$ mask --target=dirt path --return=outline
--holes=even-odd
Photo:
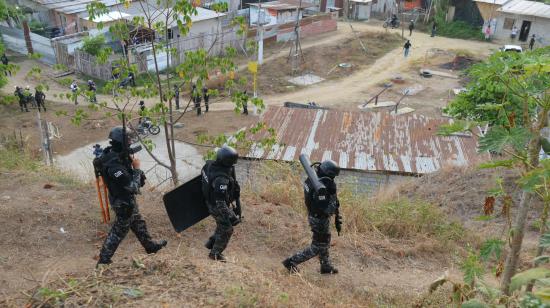
[[[359,103],[363,102],[369,98],[366,94],[369,89],[409,69],[411,65],[419,61],[423,61],[428,51],[435,48],[448,50],[457,49],[466,50],[476,55],[487,56],[499,46],[490,43],[447,38],[443,37],[431,37],[426,33],[415,32],[410,39],[413,47],[408,58],[403,58],[402,48],[395,49],[376,61],[373,65],[346,78],[332,81],[326,81],[295,92],[264,97],[264,103],[269,104],[279,105],[286,101],[301,102],[313,101],[326,106],[335,106],[353,108]],[[381,27],[363,23],[352,23],[355,31],[383,31]],[[340,22],[338,26],[342,36],[353,35],[347,23]],[[226,109],[230,107],[229,103],[221,103],[214,108]],[[399,29],[389,31],[400,33]],[[364,42],[368,49],[369,42]]]
[[[50,67],[35,60],[31,60],[22,55],[12,53],[11,61],[19,66],[20,70],[13,77],[9,79],[8,85],[1,90],[8,94],[13,93],[14,86],[19,86],[24,87],[29,85],[34,92],[34,87],[40,83],[39,81],[31,78],[27,78],[27,74],[34,68],[40,68],[44,81],[48,84],[49,88],[46,93],[47,99],[69,104],[74,103],[63,95],[70,92],[69,88],[60,84],[53,78],[54,70]],[[302,48],[304,49],[316,46],[320,46],[351,37],[352,33],[348,25],[340,25],[336,31],[305,39],[302,42]],[[282,57],[288,56],[288,51],[291,45],[285,44],[282,46],[273,46],[272,48],[266,47],[266,51],[264,61],[267,62]],[[111,102],[111,96],[98,94],[97,97],[99,101]],[[79,83],[85,84],[87,80],[83,80],[72,74],[63,78],[77,79]],[[152,105],[158,102],[156,98],[144,99],[146,105]],[[85,98],[81,95],[78,99],[81,104],[85,102]],[[247,65],[240,65],[238,70],[246,69]],[[221,108],[224,110],[234,109],[232,108]]]
[[[402,54],[402,48],[397,48],[388,53],[366,69],[358,71],[348,77],[330,81],[325,81],[294,92],[272,95],[263,97],[266,104],[279,105],[286,101],[303,102],[313,101],[326,106],[337,106],[343,108],[352,108],[369,98],[368,90],[381,83],[410,69],[411,65],[423,61],[426,57],[428,51],[435,48],[448,50],[457,49],[466,50],[478,56],[487,56],[499,46],[490,43],[447,38],[443,37],[431,37],[427,34],[415,31],[410,39],[413,47],[408,58],[404,58]],[[337,31],[302,40],[302,49],[325,45],[355,36],[347,22],[339,22]],[[26,60],[18,63],[21,67],[19,73],[11,79],[8,85],[3,91],[10,93],[15,85],[29,85],[33,88],[36,83],[25,78],[26,74],[34,67],[38,65],[42,68],[45,74],[52,73],[51,69],[32,60]],[[50,89],[47,93],[49,99],[71,104],[67,98],[59,98],[60,94],[68,93],[70,91],[54,81],[49,82]],[[288,55],[288,44],[281,46],[274,46],[266,51],[266,62]],[[378,25],[366,23],[352,23],[353,27],[359,34],[363,32],[376,32],[385,31]],[[227,100],[217,101],[212,106],[212,110],[232,110],[235,106]],[[100,101],[110,101],[111,97],[107,95],[97,95]],[[154,104],[157,100],[153,98],[145,101],[148,106]],[[387,31],[400,33],[400,29]],[[364,41],[368,49],[369,41]],[[75,77],[72,74],[69,78]]]

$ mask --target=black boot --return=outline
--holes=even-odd
[[[326,263],[321,265],[321,269],[320,270],[321,274],[337,274],[338,272],[338,270],[329,263]]]
[[[211,250],[213,248],[215,241],[215,237],[213,236],[211,236],[207,241],[204,246],[208,249]]]
[[[292,258],[286,258],[282,263],[289,272],[290,273],[295,273],[299,272],[299,270],[297,266],[291,259]]]
[[[158,242],[147,248],[146,249],[147,254],[152,254],[156,253],[161,249],[167,245],[167,241],[166,240],[162,240]]]
[[[207,256],[211,259],[216,261],[225,262],[227,261],[225,257],[222,253],[212,253],[212,252]]]

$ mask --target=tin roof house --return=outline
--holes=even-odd
[[[311,162],[331,159],[338,163],[346,177],[353,178],[371,188],[390,182],[404,176],[416,176],[436,171],[447,166],[464,166],[475,165],[488,158],[488,154],[477,153],[477,137],[465,134],[449,136],[441,136],[437,134],[439,126],[449,123],[453,120],[429,118],[418,114],[402,115],[393,115],[387,112],[355,112],[277,107],[270,107],[262,116],[261,121],[276,131],[277,144],[268,149],[253,144],[248,153],[243,153],[246,158],[254,159],[288,161],[297,161],[300,154],[304,153],[310,156]],[[256,136],[257,140],[267,136]]]

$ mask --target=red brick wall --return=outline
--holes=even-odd
[[[302,37],[306,37],[319,34],[333,31],[337,30],[337,24],[336,20],[332,19],[330,19],[326,20],[316,21],[308,25],[302,26],[301,29],[301,35]]]
[[[332,14],[324,14],[315,16],[307,17],[300,20],[301,37],[308,37],[337,30],[337,25],[336,16]],[[295,24],[293,21],[288,23],[264,28],[265,31],[264,36],[264,43],[279,41],[284,41],[290,38],[293,34]],[[257,32],[253,28],[249,33],[248,37],[255,37]],[[272,29],[276,27],[276,30]]]

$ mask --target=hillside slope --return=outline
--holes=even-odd
[[[2,305],[18,307],[27,303],[34,306],[56,304],[98,306],[111,304],[146,307],[155,306],[171,307],[222,306],[298,306],[302,307],[408,305],[427,289],[428,284],[448,269],[454,275],[453,264],[457,256],[461,254],[459,239],[468,238],[458,225],[451,223],[434,207],[404,201],[382,206],[364,207],[358,198],[342,192],[345,232],[340,238],[334,232],[331,254],[341,274],[333,276],[320,276],[318,261],[312,260],[304,265],[300,274],[290,275],[282,267],[281,260],[309,244],[310,236],[296,178],[265,185],[261,179],[255,182],[255,193],[248,191],[244,199],[245,221],[238,226],[226,253],[230,261],[226,265],[209,260],[203,244],[214,228],[214,221],[209,218],[181,234],[174,232],[166,215],[158,192],[145,191],[138,199],[152,235],[168,239],[169,246],[156,255],[147,257],[132,234],[125,239],[115,256],[113,265],[101,271],[95,271],[95,257],[109,226],[101,224],[94,186],[81,184],[54,170],[38,171],[14,170],[0,174],[0,259]],[[286,198],[293,198],[292,205],[281,203]],[[54,186],[45,190],[45,183]]]

